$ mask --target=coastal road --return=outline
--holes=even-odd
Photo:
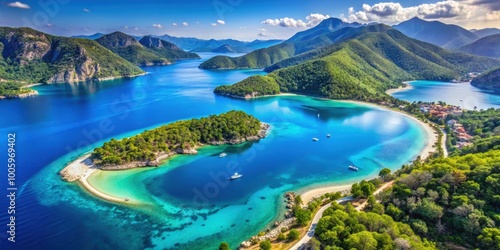
[[[307,232],[295,245],[290,248],[290,250],[298,250],[302,248],[314,235],[314,232],[317,225],[323,214],[323,212],[331,206],[331,203],[328,203],[328,204],[320,208],[316,214],[315,215]],[[353,196],[349,196],[336,200],[337,203],[353,200]]]

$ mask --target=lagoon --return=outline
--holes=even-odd
[[[265,73],[258,70],[204,71],[196,67],[214,54],[202,54],[203,59],[183,61],[167,66],[145,68],[148,74],[137,78],[95,83],[63,84],[34,87],[41,95],[32,98],[0,101],[1,118],[0,123],[1,134],[15,132],[17,136],[18,184],[19,223],[17,248],[62,249],[70,245],[74,249],[105,248],[130,249],[215,249],[221,241],[228,241],[233,249],[242,241],[264,229],[283,215],[284,205],[282,195],[287,192],[334,184],[343,184],[377,175],[380,169],[387,167],[395,170],[416,157],[429,141],[424,130],[417,122],[398,113],[362,104],[291,95],[261,98],[248,101],[216,96],[212,92],[216,86],[235,82],[252,75]],[[101,173],[92,176],[89,181],[104,192],[134,197],[142,201],[144,205],[132,207],[107,203],[83,191],[78,185],[62,181],[57,174],[66,164],[112,138],[124,138],[172,121],[222,113],[233,109],[242,110],[272,125],[269,136],[258,142],[229,146],[208,146],[199,150],[199,154],[194,156],[178,155],[168,160],[160,167]],[[223,179],[234,171],[241,172],[244,178],[229,183]],[[357,172],[348,170],[347,165],[356,165],[361,169]],[[224,159],[217,156],[222,152],[229,154]],[[6,169],[2,169],[0,174],[6,177]],[[313,136],[320,139],[316,142],[312,141]]]

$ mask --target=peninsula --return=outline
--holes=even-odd
[[[159,166],[163,160],[174,154],[197,154],[196,148],[205,145],[239,144],[248,141],[256,141],[265,137],[270,126],[249,115],[242,111],[230,111],[228,112],[203,118],[179,121],[153,129],[131,137],[120,140],[112,139],[101,147],[95,149],[92,153],[79,158],[64,168],[60,173],[62,179],[70,182],[79,181],[90,192],[97,196],[106,200],[115,202],[122,201],[129,201],[125,198],[117,198],[101,193],[90,185],[86,180],[94,170],[120,170],[151,166]]]

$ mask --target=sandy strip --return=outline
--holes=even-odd
[[[81,183],[85,190],[98,197],[107,201],[121,203],[133,204],[138,203],[131,200],[126,200],[127,197],[120,198],[116,197],[106,194],[95,188],[88,182],[88,178],[97,171],[99,171],[90,158],[91,154],[86,154],[67,165],[60,173],[62,178],[70,182],[77,181]]]
[[[413,87],[413,86],[408,83],[410,82],[403,82],[404,84],[404,86],[394,89],[390,89],[385,92],[387,94],[391,95],[395,93],[400,92],[406,91],[414,88]]]
[[[323,187],[317,188],[310,190],[307,191],[301,194],[300,195],[302,199],[303,203],[304,206],[308,204],[312,199],[322,196],[324,194],[329,193],[333,193],[341,191],[350,191],[352,184],[348,184],[346,185],[342,185]]]

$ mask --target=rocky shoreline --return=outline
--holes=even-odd
[[[33,90],[29,91],[31,92],[26,93],[11,95],[4,96],[0,96],[0,99],[8,99],[25,98],[35,96],[39,94],[37,91]]]

